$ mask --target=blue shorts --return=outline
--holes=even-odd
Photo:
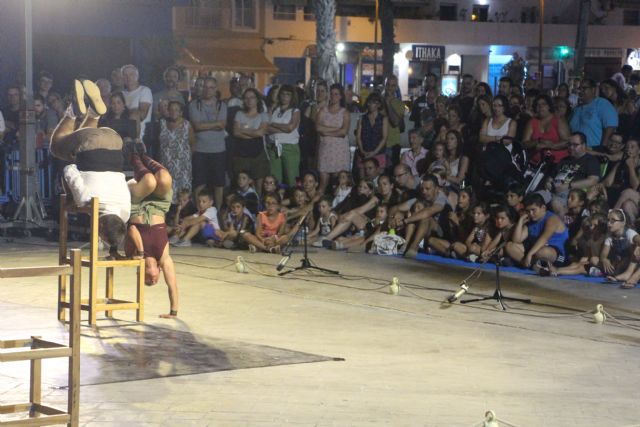
[[[216,234],[216,230],[217,231],[213,225],[209,223],[206,223],[202,229],[201,232],[201,237],[205,239],[206,240],[212,239],[215,241],[221,241],[220,237]]]

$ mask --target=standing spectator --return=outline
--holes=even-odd
[[[173,179],[172,183],[173,189],[173,204],[177,203],[180,190],[184,188],[192,189],[192,153],[195,143],[195,137],[193,128],[188,121],[183,118],[183,104],[177,101],[169,101],[168,114],[166,118],[160,119],[159,149],[160,157],[160,162],[166,167]]]
[[[38,149],[43,148],[46,142],[47,144],[57,124],[57,117],[54,112],[51,111],[46,108],[44,99],[39,93],[34,96],[34,108],[36,123],[35,121],[36,143],[36,148]]]
[[[116,68],[110,73],[111,91],[113,92],[117,92],[125,90],[122,68]]]
[[[108,80],[104,78],[100,78],[95,82],[98,87],[100,91],[101,97],[107,108],[109,108],[109,104],[112,91],[111,88],[111,84]]]
[[[225,185],[225,177],[227,166],[227,158],[225,136],[225,127],[227,123],[227,104],[217,98],[217,80],[212,77],[207,77],[204,81],[203,89],[201,98],[196,99],[189,104],[189,117],[196,136],[196,143],[193,152],[193,186],[198,192],[204,185],[213,190],[215,206],[223,206],[223,189]]]
[[[633,67],[627,64],[626,64],[621,67],[620,71],[614,74],[611,79],[615,81],[621,90],[625,92],[629,89],[629,84],[628,86],[629,79],[633,71]]]
[[[46,100],[51,89],[53,85],[53,76],[50,72],[46,71],[42,71],[39,73],[37,94],[41,95],[42,99]]]
[[[398,79],[396,75],[391,75],[385,80],[384,101],[385,107],[389,123],[389,129],[387,141],[386,160],[386,164],[391,165],[399,164],[400,159],[400,134],[404,132],[405,128],[404,117],[404,105],[402,101],[398,96]]]
[[[507,98],[511,95],[511,88],[513,84],[511,79],[507,76],[499,78],[498,94],[503,96]]]
[[[180,70],[174,66],[170,66],[164,71],[163,76],[165,88],[160,91],[153,94],[153,117],[157,120],[160,118],[158,110],[158,101],[160,100],[175,101],[180,103],[184,110],[185,103],[185,99],[182,93],[178,89],[178,83],[180,80]]]
[[[474,90],[475,80],[472,74],[464,74],[461,79],[461,87],[460,94],[453,98],[453,103],[458,105],[461,113],[461,117],[462,122],[467,123],[470,117],[471,111],[474,105]]]
[[[318,169],[320,173],[320,193],[324,194],[329,182],[330,174],[336,174],[341,171],[349,169],[350,157],[349,145],[347,133],[350,127],[350,115],[345,108],[345,102],[343,89],[340,84],[334,84],[330,86],[328,106],[322,108],[318,113],[316,121],[316,129],[319,135],[318,158]]]
[[[291,189],[296,185],[296,180],[300,171],[300,156],[298,127],[300,123],[300,111],[297,107],[298,103],[296,92],[292,86],[288,85],[282,85],[279,90],[277,104],[271,115],[270,121],[267,131],[270,137],[272,144],[269,151],[271,167],[271,173],[281,182],[286,182]]]
[[[234,175],[238,176],[241,172],[247,172],[255,181],[255,188],[259,190],[262,188],[262,180],[269,172],[270,167],[264,145],[264,139],[269,121],[268,115],[265,110],[259,91],[253,88],[247,88],[243,94],[243,110],[237,112],[234,122],[233,135],[235,137],[233,149],[233,160],[232,164]]]
[[[137,119],[140,124],[140,132],[139,136],[141,139],[144,137],[146,124],[151,121],[151,108],[153,101],[153,97],[150,89],[139,83],[139,73],[137,67],[130,64],[122,67],[122,73],[125,90],[122,91],[125,98],[127,107],[129,109],[131,117]]]
[[[191,100],[189,101],[193,101],[198,99],[202,96],[204,84],[204,77],[203,77],[198,76],[195,81],[192,88],[191,89]],[[230,83],[232,82],[236,79],[232,79]]]
[[[383,114],[381,110],[383,102],[379,94],[374,92],[368,96],[365,105],[367,112],[361,116],[356,129],[356,140],[357,148],[355,161],[355,165],[358,171],[358,178],[364,177],[364,160],[371,158],[376,158],[380,167],[385,168],[385,150],[389,127],[388,120]]]
[[[4,142],[9,145],[17,142],[17,134],[19,130],[19,121],[20,111],[22,103],[21,90],[19,86],[10,86],[7,90],[7,106],[2,111],[5,121],[6,130],[5,133]]]
[[[49,109],[55,113],[57,119],[56,123],[64,117],[65,106],[59,93],[51,91],[47,98],[47,105]]]
[[[590,79],[583,79],[579,87],[579,104],[575,109],[571,117],[570,126],[572,132],[580,132],[586,135],[588,148],[591,149],[598,146],[604,146],[607,141],[618,125],[618,117],[615,109],[609,101],[596,95],[596,85],[594,81]]]
[[[113,129],[121,136],[123,140],[133,140],[137,138],[138,133],[136,120],[131,119],[129,115],[129,110],[127,109],[124,97],[121,92],[114,92],[109,99],[109,107],[106,115],[100,117],[99,127],[107,127]]]

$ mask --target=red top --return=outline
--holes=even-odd
[[[536,140],[541,139],[550,141],[554,144],[558,144],[560,141],[560,137],[558,131],[558,127],[559,119],[554,116],[551,120],[551,126],[543,133],[540,127],[540,120],[536,118],[531,118],[531,124],[532,132],[531,139]],[[531,157],[531,161],[534,163],[539,163],[542,158],[542,152],[544,151],[545,155],[548,153],[553,157],[555,163],[557,163],[564,158],[568,156],[568,152],[566,149],[558,150],[551,150],[547,149],[545,150],[536,150]]]
[[[280,228],[286,221],[285,215],[281,212],[279,213],[274,221],[271,221],[266,211],[257,213],[259,218],[260,218],[262,227],[262,236],[260,236],[264,238],[277,235]]]

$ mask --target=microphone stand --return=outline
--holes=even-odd
[[[529,304],[531,303],[531,299],[509,297],[505,297],[502,293],[501,289],[500,274],[500,270],[501,262],[496,253],[506,245],[506,241],[505,243],[498,245],[489,259],[494,261],[496,274],[495,275],[495,290],[493,294],[494,295],[464,300],[460,300],[460,304],[490,300],[497,300],[503,311],[506,311],[507,309],[503,301],[515,301]]]
[[[326,273],[338,275],[340,273],[337,271],[328,269],[312,265],[311,261],[308,256],[308,221],[307,216],[312,213],[310,212],[303,216],[300,224],[303,228],[303,257],[301,261],[301,265],[290,270],[283,272],[278,273],[279,276],[283,276],[296,271],[309,269],[318,271]]]

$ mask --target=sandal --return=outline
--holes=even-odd
[[[251,244],[249,244],[248,247],[249,252],[253,254],[257,252],[257,249],[255,245]]]

